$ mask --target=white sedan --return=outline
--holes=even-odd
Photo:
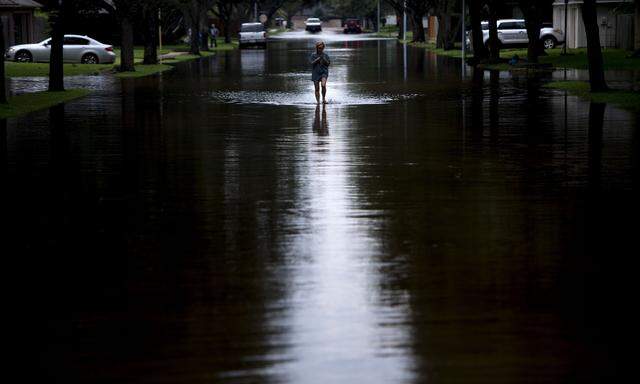
[[[110,64],[115,62],[116,56],[112,46],[101,43],[87,36],[75,35],[65,35],[63,45],[63,58],[64,62],[72,63],[93,64]],[[6,53],[6,59],[18,62],[49,62],[51,53],[51,39],[49,38],[39,43],[18,45],[10,47]]]

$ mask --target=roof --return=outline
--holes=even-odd
[[[40,8],[43,6],[42,5],[32,0],[0,0],[0,8]]]

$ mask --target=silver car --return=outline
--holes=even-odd
[[[110,64],[115,62],[116,56],[112,46],[101,43],[87,36],[75,35],[64,35],[63,56],[64,62],[71,63],[96,64]],[[6,59],[18,62],[49,62],[51,51],[51,39],[49,38],[39,43],[18,45],[10,47],[6,53]]]
[[[501,45],[505,46],[514,45],[526,45],[529,41],[524,19],[505,19],[497,21],[498,36]],[[540,32],[540,38],[545,49],[551,49],[560,44],[564,44],[565,38],[563,31],[547,23],[543,23]],[[489,22],[482,22],[483,38],[484,43],[487,44],[489,39]]]

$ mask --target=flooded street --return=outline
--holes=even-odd
[[[18,313],[22,353],[36,356],[37,375],[49,382],[118,383],[615,383],[622,375],[632,321],[625,313],[635,300],[631,262],[637,252],[639,157],[639,116],[609,105],[597,104],[542,87],[553,75],[522,76],[462,70],[461,62],[386,40],[324,35],[331,61],[327,106],[316,106],[308,61],[316,39],[299,34],[273,38],[267,50],[230,51],[177,67],[176,71],[144,79],[100,82],[89,97],[2,124],[0,166],[6,251],[13,307]]]

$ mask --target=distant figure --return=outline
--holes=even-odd
[[[316,52],[310,55],[310,63],[312,66],[312,80],[314,83],[316,100],[319,105],[320,101],[320,84],[322,87],[322,96],[323,104],[326,104],[326,86],[329,73],[328,68],[330,64],[330,58],[324,51],[325,46],[324,42],[321,41],[316,43]]]
[[[519,57],[518,55],[514,55],[509,61],[509,65],[514,66],[518,64],[519,62]]]
[[[215,25],[216,24],[211,24],[209,31],[209,32],[211,39],[211,43],[210,47],[217,47],[217,36],[219,35],[219,31]]]

